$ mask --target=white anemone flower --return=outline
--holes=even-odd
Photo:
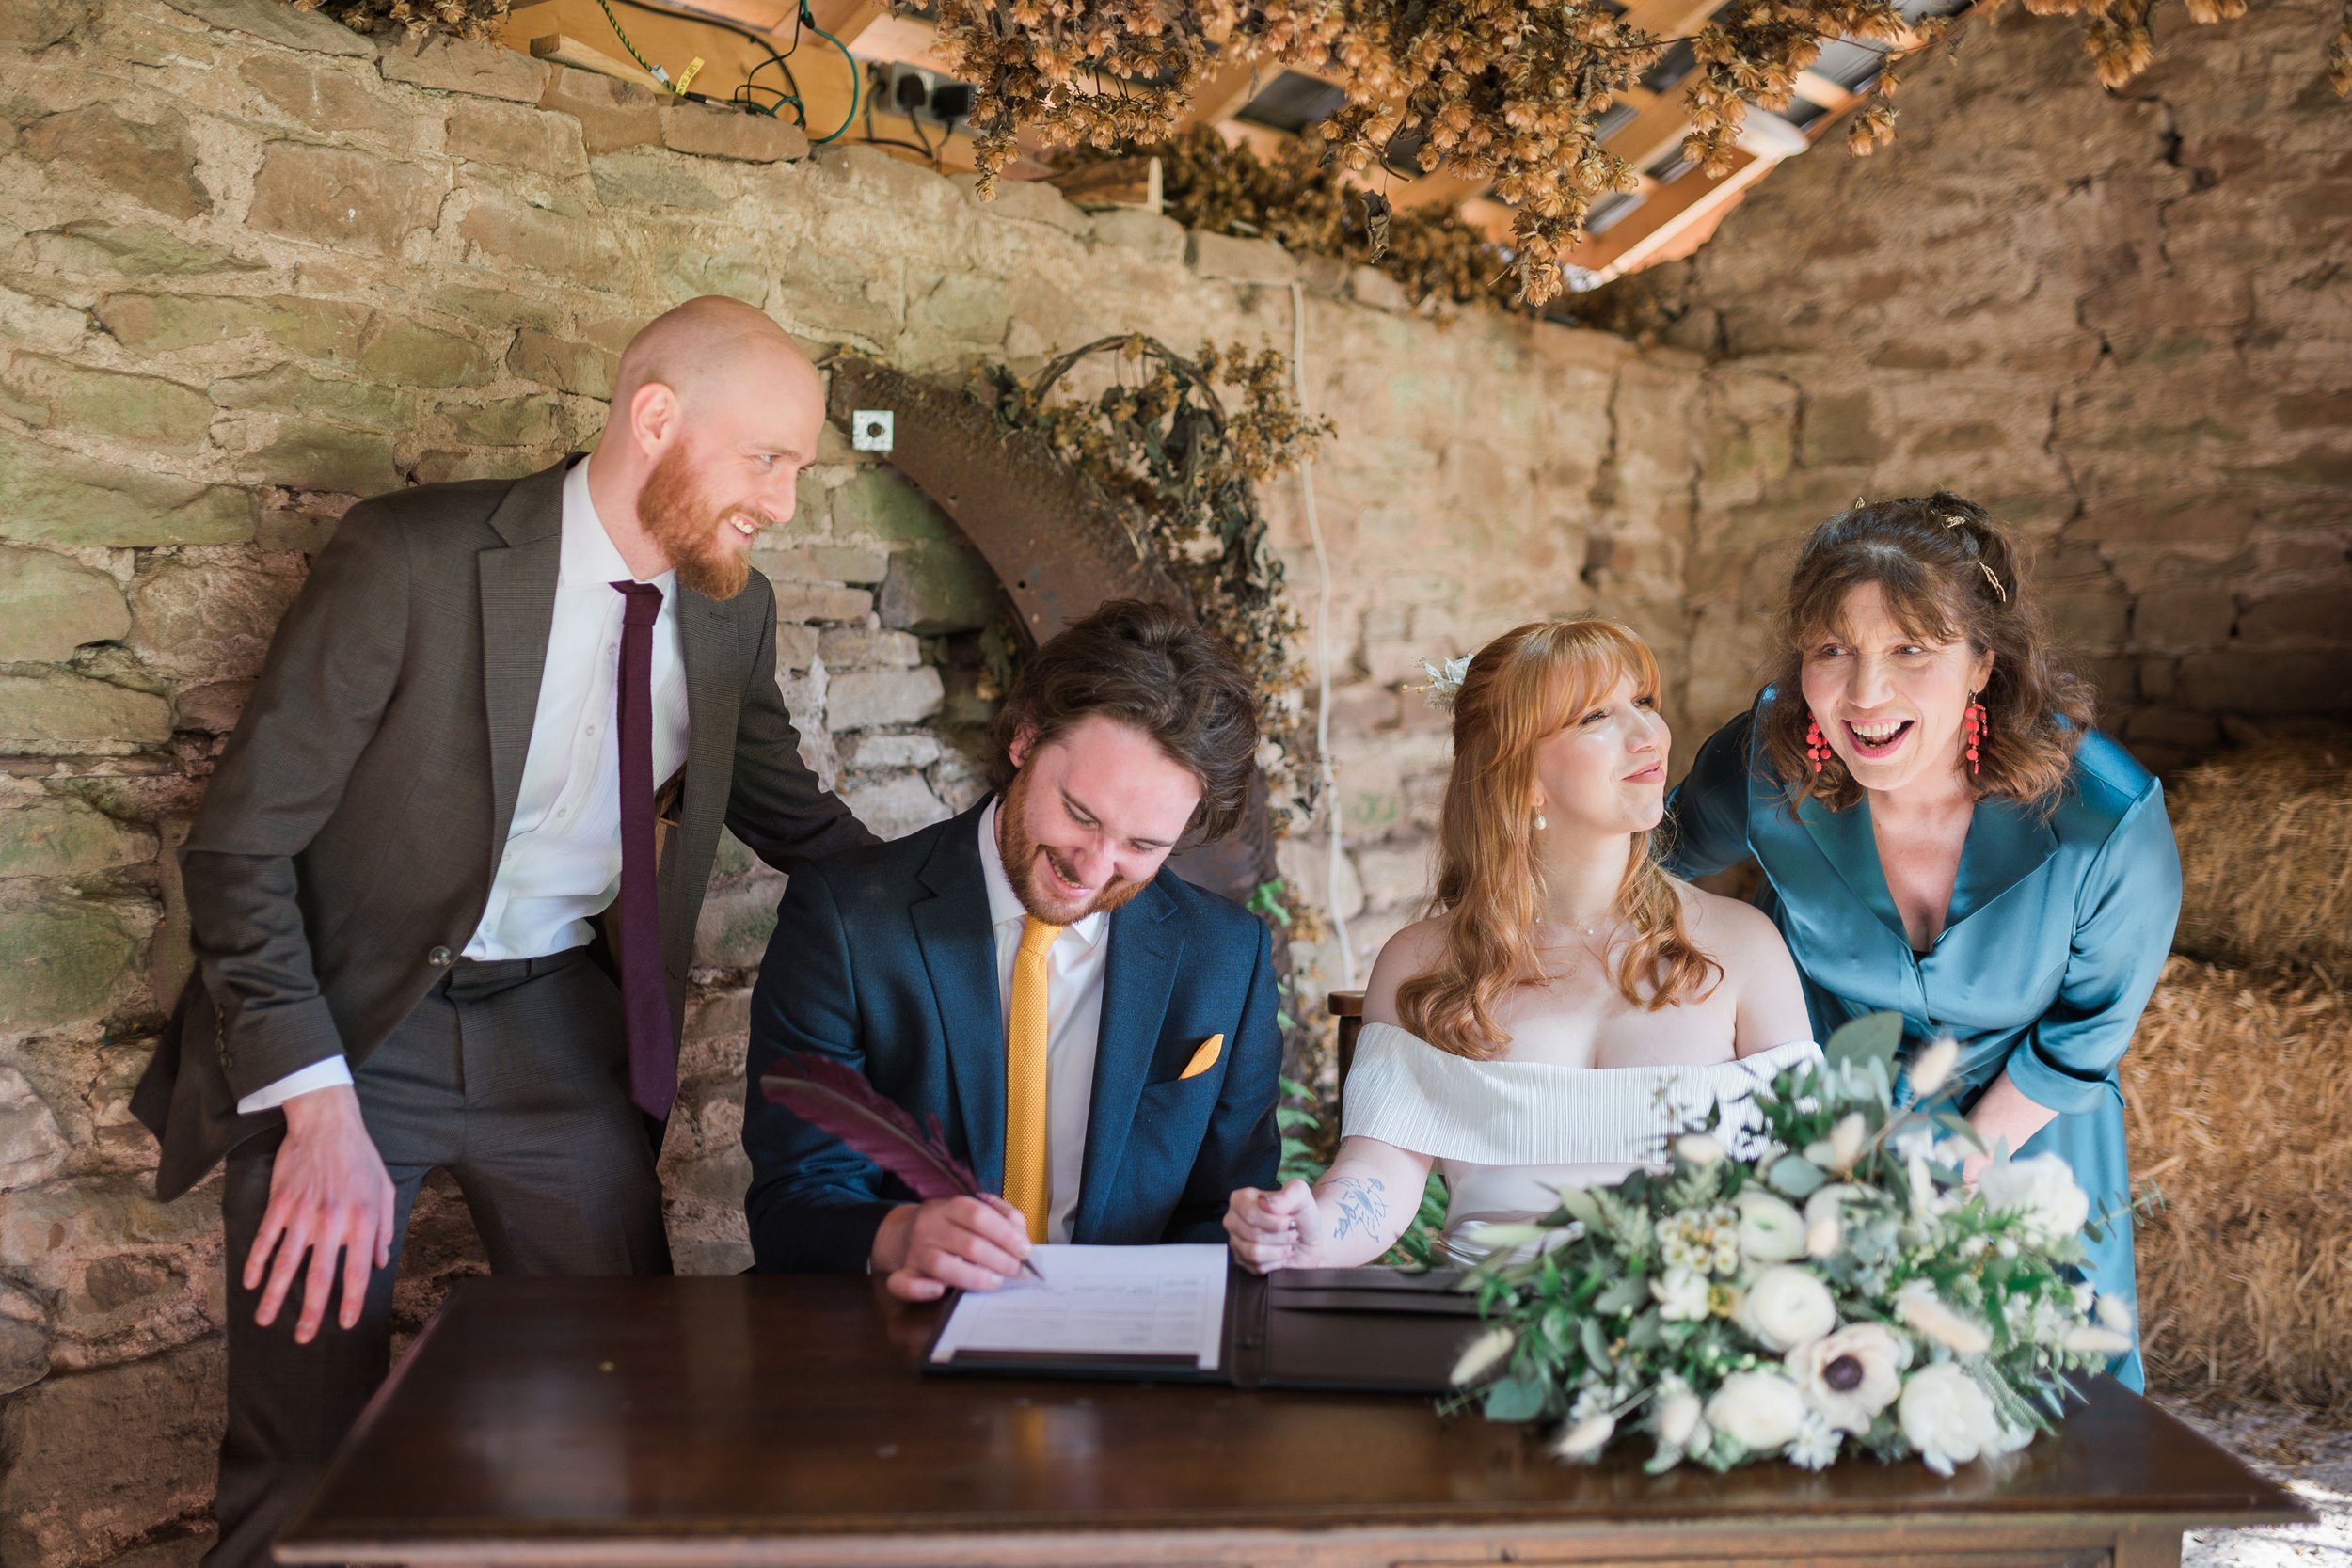
[[[1900,1374],[1909,1358],[1908,1347],[1899,1336],[1882,1323],[1867,1322],[1847,1324],[1829,1335],[1789,1352],[1784,1364],[1811,1408],[1836,1429],[1859,1435],[1867,1432],[1874,1418],[1898,1398],[1901,1385]]]

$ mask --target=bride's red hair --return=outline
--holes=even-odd
[[[1445,1051],[1476,1060],[1499,1056],[1511,1042],[1494,1009],[1511,989],[1547,981],[1534,935],[1547,893],[1534,826],[1536,750],[1588,710],[1628,675],[1640,694],[1655,696],[1660,679],[1652,652],[1635,633],[1613,621],[1588,618],[1527,624],[1498,638],[1475,654],[1454,702],[1454,760],[1439,816],[1438,880],[1429,913],[1450,915],[1432,965],[1402,983],[1398,1013],[1406,1029]],[[1678,889],[1652,854],[1650,833],[1636,833],[1614,907],[1636,928],[1612,976],[1628,1002],[1652,1011],[1708,995],[1721,971],[1688,937]]]

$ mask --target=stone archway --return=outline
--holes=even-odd
[[[1003,430],[989,411],[953,389],[863,357],[842,356],[832,360],[828,417],[847,434],[858,410],[890,410],[894,419],[889,462],[953,520],[998,579],[1030,647],[1110,597],[1138,597],[1195,611],[1184,590],[1146,553],[1121,509],[1059,460],[1039,435]],[[1270,797],[1261,776],[1241,829],[1222,842],[1184,847],[1169,863],[1187,879],[1242,903],[1277,876]],[[1287,940],[1279,925],[1274,929],[1278,965],[1288,974]]]

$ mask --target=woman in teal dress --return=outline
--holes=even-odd
[[[1775,674],[1754,706],[1708,738],[1669,804],[1672,868],[1697,877],[1756,858],[1767,882],[1761,900],[1776,920],[1804,978],[1818,1038],[1864,1013],[1899,1012],[1909,1050],[1947,1035],[1963,1048],[1954,1080],[1962,1110],[1989,1147],[2064,1156],[2104,1223],[2103,1239],[2087,1243],[2091,1284],[2136,1304],[2124,1126],[2118,1067],[2169,951],[2182,893],[2178,856],[2158,783],[2116,742],[2091,727],[2089,688],[2060,669],[2021,578],[2012,544],[1977,505],[1942,494],[1858,506],[1817,527],[1799,557],[1774,643]],[[2113,1370],[2136,1390],[2145,1383],[2137,1344]],[[1975,1155],[1963,1170],[1971,1182],[1989,1156]]]

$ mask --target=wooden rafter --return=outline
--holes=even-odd
[[[1718,181],[1689,168],[1663,182],[1643,173],[1640,206],[1581,244],[1569,261],[1593,274],[1609,277],[1692,249],[1777,159],[1752,142],[1735,156],[1733,171]],[[934,50],[935,27],[927,21],[890,14],[887,0],[807,0],[811,20],[866,62],[904,64],[951,75]],[[1289,132],[1238,118],[1250,101],[1286,70],[1326,81],[1322,72],[1235,60],[1212,69],[1178,126],[1210,125],[1231,142],[1247,143],[1263,157],[1276,157],[1295,139]],[[1382,190],[1398,210],[1448,209],[1496,242],[1508,242],[1513,214],[1488,194],[1489,180],[1443,171],[1419,175],[1372,170],[1348,182]],[[1678,84],[1658,92],[1634,85],[1617,94],[1617,103],[1635,112],[1604,144],[1638,170],[1662,166],[1689,130],[1687,106]],[[1726,0],[1633,0],[1625,14],[1626,24],[1664,39],[1690,38]],[[779,40],[790,34],[800,0],[689,0],[695,9],[724,15]],[[1804,71],[1794,84],[1797,98],[1824,111],[1805,129],[1808,138],[1818,140],[1863,97],[1818,71]],[[916,141],[914,126],[891,107],[874,105],[873,135],[885,141]],[[847,83],[838,84],[842,103],[836,103],[828,73],[815,72],[819,100],[809,104],[812,121],[846,112]],[[946,142],[938,162],[949,170],[973,167],[970,138],[959,132]],[[558,11],[592,44],[602,36],[569,14],[582,0],[564,0],[530,9]]]

